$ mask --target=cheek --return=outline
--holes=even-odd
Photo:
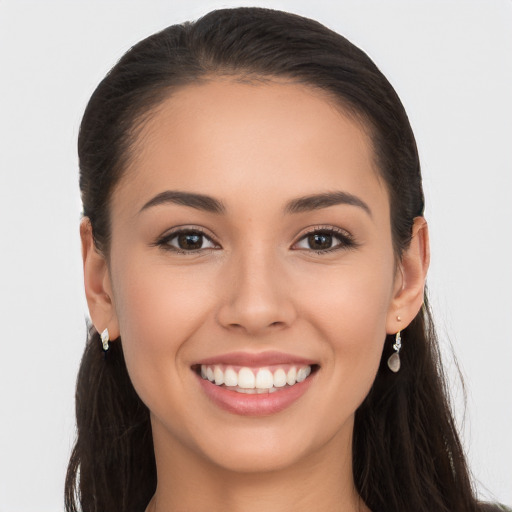
[[[391,273],[382,270],[371,275],[347,272],[347,276],[340,273],[339,282],[332,282],[328,292],[322,295],[315,303],[315,313],[311,313],[311,322],[324,341],[326,357],[322,364],[326,379],[324,389],[327,400],[318,406],[318,418],[330,418],[329,425],[334,429],[343,424],[351,417],[364,400],[373,385],[380,363],[386,334],[386,322],[392,287]]]
[[[357,264],[344,266],[328,271],[328,275],[324,276],[310,274],[301,294],[307,298],[302,301],[303,313],[328,345],[329,360],[325,364],[333,364],[343,368],[342,374],[347,378],[347,373],[354,376],[368,374],[374,375],[378,367],[386,334],[386,322],[393,293],[394,260],[389,258],[379,263],[361,260]],[[317,285],[322,281],[326,283],[321,288]],[[316,289],[316,293],[310,292]]]
[[[125,258],[117,267],[117,280],[113,275],[116,307],[127,368],[135,388],[143,400],[147,402],[145,398],[158,396],[162,391],[155,393],[164,382],[171,386],[178,381],[181,372],[185,371],[184,366],[177,363],[185,341],[191,338],[198,326],[203,323],[213,299],[212,290],[200,284],[208,281],[206,277],[195,274],[191,276],[190,269],[170,269],[160,262],[152,265],[147,259],[135,256],[129,259]]]

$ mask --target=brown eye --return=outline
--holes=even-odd
[[[333,240],[332,234],[328,233],[315,233],[308,236],[307,240],[309,248],[315,250],[323,250],[331,248]]]
[[[325,253],[341,249],[355,248],[356,244],[350,234],[337,229],[318,229],[303,236],[292,248],[296,249],[314,251],[318,253]]]
[[[183,231],[175,232],[162,238],[162,239],[156,243],[163,248],[166,249],[181,253],[189,252],[190,253],[201,251],[207,249],[219,248],[212,240],[200,231],[189,230]]]
[[[181,233],[176,237],[179,248],[185,250],[196,250],[202,248],[203,242],[203,235],[198,233]]]

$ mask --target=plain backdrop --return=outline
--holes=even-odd
[[[77,181],[76,139],[82,112],[95,86],[114,63],[133,43],[170,24],[196,18],[214,8],[256,4],[242,0],[232,1],[38,1],[0,0],[0,393],[0,512],[61,511],[65,469],[74,437],[74,383],[85,339],[86,306],[83,294],[78,227],[81,209]],[[400,94],[415,131],[422,161],[433,255],[429,285],[454,400],[454,409],[481,497],[512,504],[512,337],[510,332],[512,307],[512,2],[503,0],[462,1],[259,1],[257,5],[284,9],[318,19],[359,45],[372,57]],[[456,355],[466,383],[467,414],[452,352]]]

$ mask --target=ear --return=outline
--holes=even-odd
[[[388,313],[386,328],[388,334],[393,334],[405,328],[415,317],[423,304],[426,276],[430,261],[430,254],[428,230],[428,225],[423,217],[416,217],[413,224],[412,237],[409,245],[402,255],[395,278],[394,295]]]
[[[110,339],[114,340],[119,337],[119,327],[114,305],[111,282],[106,259],[104,255],[98,250],[94,242],[91,223],[88,217],[82,219],[80,226],[80,233],[82,245],[82,252],[85,292],[91,319],[97,331],[100,333],[106,328],[108,328]]]

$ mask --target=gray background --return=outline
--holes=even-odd
[[[76,140],[79,122],[88,97],[109,68],[134,42],[172,23],[196,18],[213,8],[255,4],[247,1],[213,1],[33,2],[0,0],[0,323],[0,511],[61,511],[64,474],[74,435],[74,384],[85,337],[86,304],[83,296],[78,228],[80,208],[77,180]],[[280,8],[318,19],[366,50],[394,85],[407,109],[417,138],[423,166],[433,258],[429,281],[458,422],[481,496],[512,504],[512,370],[511,316],[512,310],[512,2],[504,0],[460,1],[281,1],[257,1],[258,5]],[[452,345],[465,378],[468,400],[466,416],[452,353]]]

